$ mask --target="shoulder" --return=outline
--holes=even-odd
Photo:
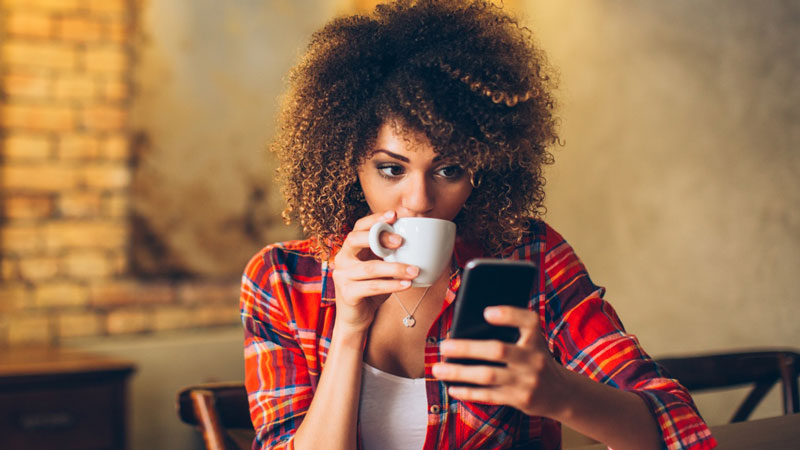
[[[292,271],[313,266],[319,267],[319,262],[315,257],[315,248],[311,240],[298,240],[288,241],[271,244],[263,248],[250,259],[245,268],[245,276],[252,279],[261,278],[265,272],[276,270],[283,270]]]
[[[269,245],[263,248],[250,259],[244,270],[242,282],[257,287],[263,290],[274,290],[270,288],[277,285],[286,285],[293,284],[293,280],[306,280],[319,278],[321,270],[321,262],[315,258],[316,249],[311,239],[280,242]]]
[[[591,280],[585,266],[572,247],[561,234],[548,224],[541,220],[529,219],[526,235],[521,244],[513,249],[507,256],[513,259],[524,259],[535,262],[540,268],[540,273],[544,278],[543,292],[558,293],[563,307],[568,307],[571,303],[587,297],[597,293],[602,296],[603,291],[601,287],[595,285]]]
[[[541,256],[545,255],[554,249],[567,243],[564,238],[548,224],[542,220],[528,217],[524,235],[520,243],[513,247],[508,249],[503,253],[503,257],[508,257],[514,259],[518,259],[537,260]]]
[[[563,236],[550,225],[542,220],[530,218],[527,223],[526,232],[521,243],[512,250],[512,253],[538,255],[544,256],[548,260],[557,255],[567,253],[574,255],[574,251]]]
[[[585,267],[573,248],[561,234],[548,224],[542,221],[538,221],[536,228],[536,238],[539,245],[542,268],[552,277],[554,282],[561,282],[568,283],[573,277],[587,275]]]
[[[329,305],[333,302],[324,298],[326,291],[332,289],[325,264],[316,259],[316,248],[311,240],[300,240],[276,243],[266,246],[252,257],[245,268],[241,283],[240,310],[245,321],[248,316],[273,324],[281,323],[285,325],[300,320],[300,311],[304,314],[317,308]]]

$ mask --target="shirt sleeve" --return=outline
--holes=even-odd
[[[292,325],[289,303],[291,288],[284,280],[289,279],[285,265],[280,261],[280,250],[267,248],[252,259],[248,264],[243,275],[240,302],[241,316],[244,328],[245,385],[247,390],[251,417],[256,433],[254,449],[293,449],[293,437],[304,417],[313,396],[306,361]]]
[[[593,284],[580,260],[566,241],[552,229],[547,229],[546,248],[542,255],[544,302],[540,302],[540,312],[544,320],[548,344],[553,355],[567,368],[602,383],[637,394],[644,400],[660,427],[664,449],[673,450],[685,449],[698,450],[714,448],[716,443],[687,390],[675,380],[668,377],[641,347],[636,337],[627,333],[613,308],[603,299],[604,289]]]

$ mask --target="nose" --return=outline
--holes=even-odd
[[[433,209],[435,200],[431,182],[425,174],[419,174],[408,178],[404,191],[402,201],[402,205],[408,216],[427,216]]]

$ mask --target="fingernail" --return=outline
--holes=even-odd
[[[452,348],[452,343],[447,340],[444,340],[440,345],[440,352],[447,352],[451,350]]]
[[[457,397],[463,393],[463,388],[452,386],[451,385],[448,389],[448,393],[450,396]]]
[[[488,307],[484,309],[484,317],[487,319],[491,319],[498,318],[500,314],[499,315],[499,311],[496,308],[492,307]]]
[[[400,236],[392,234],[389,238],[389,242],[393,244],[399,244],[402,242],[402,238]]]
[[[406,287],[412,286],[411,285],[412,282],[409,280],[401,280],[400,282],[401,286]]]
[[[392,211],[388,211],[385,213],[384,213],[383,217],[389,219],[393,217],[395,213],[393,210]]]
[[[446,368],[441,365],[437,363],[437,364],[434,365],[432,369],[433,375],[437,377],[438,378],[442,376],[446,375]]]
[[[418,275],[419,271],[420,270],[416,267],[414,266],[409,266],[406,268],[406,272],[410,275],[414,276]]]

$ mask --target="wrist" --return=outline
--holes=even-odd
[[[335,342],[339,347],[356,349],[361,352],[363,352],[365,340],[368,334],[369,327],[357,327],[337,322],[334,325],[332,333],[332,342]]]
[[[552,393],[551,411],[548,417],[563,423],[569,423],[574,415],[581,399],[582,386],[584,381],[591,381],[578,374],[573,372],[558,364],[555,364],[555,378],[557,382],[551,385],[557,387]]]

